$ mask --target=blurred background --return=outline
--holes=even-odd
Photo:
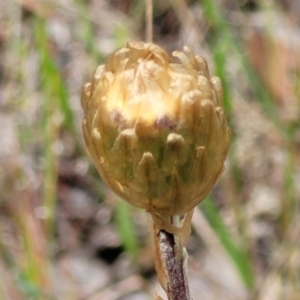
[[[80,105],[81,88],[108,54],[128,41],[145,39],[145,2],[136,0],[1,0],[0,7],[0,300],[141,300],[154,299],[156,293],[166,297],[157,282],[153,263],[151,233],[147,214],[126,204],[109,191],[101,180],[85,151],[81,131],[82,112]],[[224,105],[233,134],[231,146],[224,173],[208,198],[195,211],[191,236],[186,245],[189,255],[189,276],[193,299],[218,300],[296,300],[300,298],[300,85],[300,2],[296,0],[245,0],[241,1],[191,0],[153,1],[154,41],[169,51],[180,50],[185,44],[208,61],[211,74],[221,77],[225,86]]]

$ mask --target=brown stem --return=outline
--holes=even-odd
[[[152,214],[154,234],[155,256],[155,266],[160,284],[166,292],[169,300],[191,300],[188,283],[187,270],[187,260],[188,256],[184,246],[185,243],[190,234],[190,226],[194,208],[192,210],[183,215],[179,215],[165,216]],[[159,295],[157,299],[162,300]]]
[[[163,263],[167,278],[166,291],[168,295],[168,300],[191,300],[190,295],[187,276],[186,271],[186,264],[187,256],[183,247],[177,247],[180,245],[176,245],[174,235],[164,230],[160,230],[158,233],[158,247],[160,259],[164,262]]]
[[[146,41],[148,42],[152,42],[153,38],[153,4],[152,0],[147,0],[145,1],[146,5],[146,31],[145,33],[146,37]]]

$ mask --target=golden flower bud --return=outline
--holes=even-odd
[[[219,78],[215,77],[210,78],[206,62],[202,57],[194,55],[188,48],[184,48],[184,52],[173,52],[173,59],[160,47],[151,43],[134,42],[116,51],[108,57],[105,64],[98,67],[91,82],[84,86],[82,96],[82,106],[84,111],[83,130],[86,147],[100,174],[109,187],[121,197],[133,205],[145,209],[151,213],[165,216],[185,214],[205,198],[222,172],[229,145],[230,133],[222,107],[222,86]]]

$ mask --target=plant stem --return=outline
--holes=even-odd
[[[164,262],[165,267],[168,279],[167,288],[168,300],[190,300],[190,295],[188,283],[187,270],[186,266],[187,260],[187,255],[184,248],[179,249],[176,244],[174,235],[164,230],[160,230],[158,235],[159,245],[160,257]]]
[[[187,271],[187,265],[188,255],[183,245],[190,231],[186,230],[190,225],[190,219],[193,212],[191,211],[188,215],[182,216],[170,216],[167,222],[166,218],[160,227],[154,220],[154,231],[155,253],[155,265],[160,283],[166,292],[169,300],[191,300],[189,289]]]
[[[153,40],[153,20],[152,22],[153,14],[153,4],[152,0],[145,0],[146,8],[145,10],[146,12],[145,18],[146,22],[145,40],[148,42],[152,42]]]

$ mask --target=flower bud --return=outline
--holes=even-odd
[[[98,67],[91,82],[84,86],[82,96],[82,106],[84,111],[83,132],[86,147],[102,178],[113,191],[131,204],[155,214],[167,216],[185,214],[206,197],[223,170],[229,145],[230,133],[222,107],[222,86],[219,78],[215,77],[210,78],[206,62],[202,57],[196,56],[186,47],[183,52],[174,52],[172,58],[160,47],[151,43],[134,42],[112,53],[107,59],[105,64]]]

